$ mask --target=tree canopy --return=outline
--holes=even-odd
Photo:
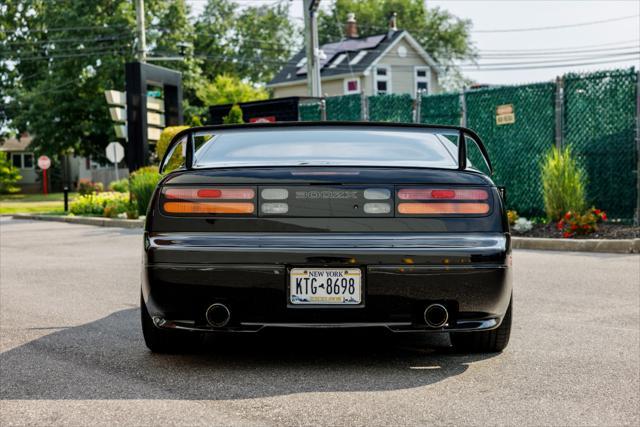
[[[33,135],[35,152],[54,155],[72,151],[81,155],[102,155],[104,147],[115,138],[113,126],[103,92],[108,89],[124,90],[124,63],[135,60],[136,31],[135,2],[128,0],[89,0],[59,1],[32,0],[23,2],[11,1],[0,7],[0,91],[3,107],[0,111],[0,130],[27,131]],[[147,47],[149,57],[175,57],[184,52],[183,61],[153,61],[158,65],[183,72],[185,116],[189,118],[200,112],[205,105],[196,92],[209,85],[219,75],[225,73],[239,89],[242,96],[232,102],[249,101],[251,96],[264,97],[264,92],[253,88],[269,80],[289,56],[292,47],[293,27],[288,20],[288,4],[246,6],[227,0],[209,0],[199,16],[193,16],[186,0],[145,0]]]
[[[461,77],[453,65],[453,60],[474,59],[476,55],[470,36],[471,22],[457,17],[445,10],[438,8],[425,8],[422,0],[335,0],[329,12],[321,11],[318,20],[318,27],[320,42],[325,43],[339,40],[344,38],[344,27],[348,13],[354,13],[356,18],[360,37],[388,32],[388,20],[392,13],[397,13],[397,25],[399,29],[407,30],[434,59],[438,61],[449,74],[446,78],[453,79],[452,85],[460,84]]]

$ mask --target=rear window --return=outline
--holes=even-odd
[[[396,166],[450,168],[457,168],[457,132],[448,130],[376,129],[320,129],[316,128],[270,129],[260,128],[253,130],[229,130],[219,135],[211,135],[206,143],[197,148],[194,161],[194,168],[245,166],[317,166],[321,165],[360,166]]]

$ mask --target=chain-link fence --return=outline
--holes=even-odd
[[[410,95],[379,95],[366,98],[360,94],[325,98],[326,120],[363,120],[391,122],[412,122],[451,125],[465,124],[479,134],[487,147],[495,170],[493,178],[496,184],[507,186],[507,206],[526,216],[544,215],[540,167],[543,156],[554,146],[569,145],[574,149],[589,178],[587,189],[589,203],[608,211],[611,218],[630,220],[637,216],[638,196],[638,150],[637,146],[638,74],[634,69],[580,74],[569,74],[554,82],[469,90],[463,93],[423,95],[415,102]],[[323,117],[322,101],[315,100],[299,107],[300,120],[319,120]]]
[[[636,129],[638,74],[632,70],[615,70],[580,75],[572,74],[564,76],[564,143],[572,147],[586,171],[588,176],[587,195],[590,203],[607,210],[611,218],[632,218],[637,205],[637,164]]]
[[[467,113],[466,122],[468,127],[474,130],[479,134],[487,148],[494,167],[493,178],[497,185],[506,186],[508,195],[507,200],[508,206],[517,209],[521,214],[529,216],[538,216],[544,213],[540,172],[541,159],[554,143],[554,103],[555,85],[550,83],[476,90],[465,94]],[[498,108],[512,109],[515,121],[502,124],[496,119]]]
[[[419,113],[419,123],[451,125],[460,125],[462,116],[461,95],[458,93],[447,93],[449,94],[423,95],[420,98]]]

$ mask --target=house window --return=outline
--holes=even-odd
[[[357,64],[366,56],[368,52],[366,51],[361,51],[354,57],[353,57],[349,63],[349,65],[355,65]]]
[[[12,164],[14,168],[22,169],[22,155],[19,153],[15,153],[13,154],[12,155]]]
[[[360,93],[360,90],[359,79],[345,79],[344,82],[344,93],[347,94],[351,94]]]
[[[415,85],[414,90],[414,95],[421,93],[429,93],[429,86],[430,72],[428,67],[415,67],[414,76]]]
[[[22,169],[33,169],[34,165],[34,158],[32,153],[11,153],[12,166],[15,168]]]
[[[23,156],[23,168],[28,169],[30,169],[34,167],[34,157],[32,153],[24,153]]]
[[[375,85],[374,90],[375,94],[386,94],[391,93],[391,70],[389,66],[377,66],[375,72],[375,76],[374,83]]]

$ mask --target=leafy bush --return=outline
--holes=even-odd
[[[18,169],[14,168],[11,163],[9,158],[9,154],[1,151],[0,156],[0,194],[10,193],[14,193],[20,190],[15,184],[22,179],[19,173]]]
[[[554,147],[545,157],[542,166],[541,174],[542,178],[545,209],[548,219],[554,221],[559,220],[565,212],[582,212],[585,207],[585,187],[586,177],[584,171],[580,168],[575,160],[569,147],[562,149],[558,149]]]
[[[528,220],[527,218],[521,217],[514,221],[513,229],[518,232],[521,233],[525,233],[529,231],[533,228],[533,224],[532,221]]]
[[[597,224],[608,220],[606,212],[592,207],[592,208],[583,214],[571,212],[566,212],[564,216],[557,222],[556,227],[559,231],[562,231],[564,238],[570,238],[576,235],[584,235],[594,233],[597,229]]]
[[[516,221],[519,217],[517,211],[513,210],[508,210],[507,212],[508,222],[510,225],[514,225]]]
[[[89,215],[115,217],[119,213],[126,212],[127,206],[129,202],[129,197],[127,193],[109,192],[93,193],[80,196],[70,203],[69,209],[72,214],[77,215]]]
[[[242,110],[238,104],[234,104],[227,115],[222,118],[224,124],[240,124],[244,123]]]
[[[111,182],[109,185],[109,190],[121,193],[125,193],[129,191],[129,182],[127,178],[124,178],[119,180]]]
[[[156,145],[156,154],[159,160],[161,160],[166,152],[169,144],[175,135],[181,131],[190,127],[186,126],[171,126],[163,129],[161,133],[160,138]]]
[[[139,169],[130,175],[130,191],[134,200],[136,201],[139,215],[144,215],[152,197],[155,188],[161,177],[156,166],[147,166]]]
[[[87,179],[80,179],[78,185],[78,193],[81,195],[85,195],[102,192],[105,188],[101,182],[93,182]]]

